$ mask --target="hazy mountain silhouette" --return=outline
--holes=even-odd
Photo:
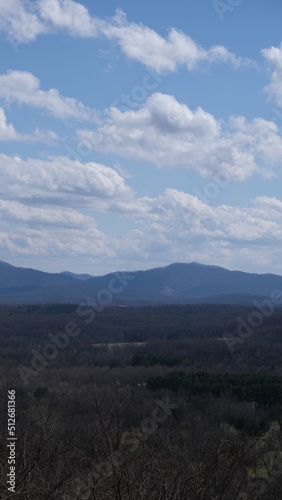
[[[57,274],[46,273],[32,269],[14,267],[4,262],[0,262],[0,303],[46,303],[63,302],[80,303],[91,302],[106,305],[132,305],[166,303],[205,302],[250,304],[256,296],[267,297],[276,289],[282,290],[282,276],[271,274],[254,274],[238,271],[232,271],[216,266],[211,266],[194,263],[185,264],[177,263],[163,267],[129,273],[113,273],[102,276],[79,275],[69,272],[65,272]]]

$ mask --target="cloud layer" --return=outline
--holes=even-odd
[[[132,223],[134,228],[123,232],[122,236],[107,234],[98,227],[95,218],[95,210],[87,214],[83,213],[83,204],[69,208],[60,205],[58,200],[49,204],[42,199],[39,205],[30,196],[29,201],[20,198],[16,201],[0,198],[0,212],[2,222],[0,228],[1,241],[0,246],[4,254],[10,251],[13,255],[38,256],[63,256],[66,260],[78,257],[85,259],[95,259],[103,265],[114,268],[126,260],[128,269],[136,267],[138,263],[144,265],[171,261],[189,261],[193,260],[216,264],[220,262],[228,267],[242,268],[242,262],[251,269],[254,264],[266,265],[271,260],[273,266],[280,266],[280,251],[282,240],[282,202],[276,198],[264,197],[256,197],[249,207],[234,207],[230,205],[211,206],[192,195],[175,189],[168,189],[156,197],[132,198],[132,193],[125,195],[113,205],[111,196],[104,198],[104,210],[116,211],[120,209]],[[13,230],[15,223],[19,229]]]
[[[94,163],[83,164],[64,157],[58,157],[48,160],[31,159],[24,161],[17,157],[10,157],[2,154],[0,158],[1,177],[3,181],[0,197],[1,224],[0,229],[2,255],[11,251],[13,255],[35,256],[54,255],[70,259],[80,256],[87,260],[95,258],[102,262],[113,262],[113,268],[126,259],[133,267],[145,260],[149,263],[178,260],[195,260],[210,263],[220,262],[228,267],[240,267],[240,258],[251,266],[254,261],[263,265],[270,257],[274,266],[279,263],[282,238],[282,203],[280,199],[263,196],[255,197],[249,206],[211,205],[195,196],[176,189],[169,188],[156,197],[137,197],[126,184],[124,179],[113,168]],[[110,216],[114,212],[127,218],[132,227],[118,236],[113,232],[107,234],[99,228],[96,219],[101,211]]]
[[[203,63],[212,64],[220,62],[230,64],[236,67],[243,65],[254,65],[248,59],[238,57],[223,46],[217,45],[205,49],[195,42],[190,36],[174,28],[170,29],[166,39],[152,29],[141,24],[127,21],[125,13],[121,9],[117,9],[115,16],[106,20],[91,16],[88,11],[81,3],[70,0],[44,0],[30,1],[12,0],[7,7],[5,0],[0,0],[0,29],[6,32],[15,45],[15,49],[18,50],[18,44],[34,41],[38,35],[63,31],[72,36],[92,38],[104,37],[117,43],[123,53],[130,59],[134,60],[159,73],[175,71],[179,66],[184,65],[189,71],[195,69]]]

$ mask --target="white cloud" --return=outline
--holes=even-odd
[[[44,21],[49,23],[55,30],[67,30],[72,36],[89,37],[94,37],[98,36],[98,28],[100,24],[99,20],[97,18],[91,17],[87,9],[80,3],[69,0],[65,0],[61,1],[57,0],[40,0],[37,2],[38,6],[38,12],[40,16]]]
[[[140,109],[136,111],[130,110],[123,112],[114,107],[108,110],[108,115],[95,131],[82,129],[77,132],[78,137],[81,141],[92,145],[94,150],[109,153],[115,153],[127,158],[146,161],[160,167],[170,166],[183,166],[191,171],[197,172],[204,176],[211,176],[219,172],[224,172],[233,180],[243,180],[251,176],[256,170],[268,175],[272,175],[271,167],[281,165],[282,145],[282,139],[275,124],[260,118],[247,122],[244,117],[232,117],[227,124],[218,121],[209,113],[200,108],[193,111],[185,104],[181,104],[172,96],[156,93],[151,95]]]
[[[100,164],[92,163],[83,164],[77,161],[73,161],[65,157],[58,157],[47,160],[32,159],[24,160],[18,157],[10,157],[0,153],[0,172],[1,178],[0,199],[0,247],[2,258],[7,254],[7,261],[11,257],[24,256],[28,259],[31,255],[40,259],[45,256],[49,258],[62,259],[62,269],[65,259],[82,256],[86,259],[101,256],[105,258],[114,258],[115,254],[111,240],[97,226],[94,216],[99,211],[112,210],[116,203],[122,200],[131,199],[133,195],[130,189],[125,185],[124,180],[115,170]]]
[[[21,105],[23,104],[42,109],[55,117],[59,119],[68,119],[72,118],[77,120],[96,121],[97,117],[96,111],[86,107],[78,100],[72,98],[61,96],[56,88],[46,91],[40,90],[40,81],[34,75],[27,71],[9,71],[5,74],[0,75],[0,99],[4,99],[7,103],[15,102]]]
[[[282,80],[282,42],[280,47],[276,47],[272,46],[271,48],[262,50],[262,53],[265,58],[273,68],[273,72],[272,72],[270,84],[265,89],[269,96],[278,106],[282,107],[282,88],[281,84]]]
[[[80,3],[69,0],[0,0],[0,30],[6,32],[10,41],[14,41],[14,46],[17,51],[19,46],[17,45],[34,41],[39,35],[48,34],[64,31],[68,32],[71,36],[90,37],[94,37],[98,36],[97,27],[101,22],[96,18],[91,17],[87,9]]]
[[[34,2],[22,0],[0,0],[0,30],[5,31],[10,39],[22,43],[35,40],[38,35],[48,32],[47,27],[46,27],[36,12],[37,6],[37,2]]]
[[[116,42],[126,56],[130,59],[135,60],[160,73],[174,71],[181,65],[186,66],[188,70],[192,70],[202,63],[215,63],[220,62],[229,63],[236,67],[243,65],[255,65],[248,60],[236,56],[223,46],[213,46],[206,50],[198,44],[189,36],[171,27],[166,38],[164,38],[152,29],[141,24],[127,22],[125,13],[121,9],[117,9],[115,16],[110,19],[101,19],[90,15],[88,11],[81,3],[70,0],[39,0],[35,1],[27,0],[23,1],[13,0],[8,9],[3,0],[0,3],[0,14],[2,18],[0,29],[5,31],[19,43],[32,41],[40,34],[65,31],[74,36],[95,38],[100,37],[105,37]]]
[[[32,159],[23,160],[18,157],[10,157],[0,153],[0,171],[2,182],[0,192],[0,197],[12,200],[30,200],[39,204],[49,203],[58,204],[72,203],[76,205],[95,206],[101,209],[116,201],[132,197],[132,192],[126,185],[123,178],[112,168],[92,162],[82,164],[78,161],[73,161],[66,157],[55,157],[48,160]]]
[[[129,59],[137,60],[149,68],[159,73],[174,71],[181,65],[185,65],[188,70],[192,70],[202,63],[214,63],[219,62],[230,63],[237,67],[246,64],[252,64],[248,60],[237,57],[223,46],[213,46],[207,50],[203,48],[198,44],[189,36],[184,33],[173,28],[169,30],[167,38],[163,37],[153,30],[141,24],[132,23],[128,23],[125,15],[122,10],[118,10],[116,15],[109,24],[105,22],[100,28],[103,34],[110,39],[116,40],[124,53]]]
[[[94,162],[83,163],[64,157],[56,157],[45,160],[31,158],[24,160],[17,156],[11,157],[0,153],[0,174],[1,178],[0,197],[0,247],[2,259],[16,258],[20,256],[28,260],[32,256],[40,260],[46,258],[62,261],[61,270],[65,268],[65,261],[80,256],[85,260],[95,258],[107,259],[115,257],[115,252],[111,237],[105,235],[103,231],[98,228],[94,217],[99,212],[119,210],[118,206],[122,201],[125,205],[131,203],[134,195],[130,188],[125,184],[124,178],[111,168]],[[31,267],[37,267],[34,260]]]
[[[0,141],[5,141],[34,142],[39,142],[52,143],[58,139],[57,135],[52,131],[42,131],[38,129],[29,134],[21,134],[17,132],[12,124],[8,124],[4,109],[0,106]]]

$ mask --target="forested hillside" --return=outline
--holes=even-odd
[[[39,306],[1,306],[0,313],[1,382],[1,456],[7,456],[7,391],[14,388],[16,396],[16,414],[18,499],[106,499],[137,500],[141,498],[166,499],[224,500],[235,499],[278,499],[282,491],[282,441],[280,435],[282,372],[282,311],[277,309],[248,335],[243,338],[238,329],[243,319],[248,327],[254,308],[222,305],[201,305],[108,308],[98,311],[67,304]],[[4,492],[6,472],[3,466],[0,480]]]

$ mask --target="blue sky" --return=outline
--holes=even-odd
[[[116,270],[146,269],[175,262],[199,262],[252,272],[270,272],[281,274],[282,212],[281,183],[282,146],[282,3],[278,0],[202,0],[198,2],[187,0],[143,2],[115,1],[100,2],[63,0],[0,0],[0,162],[1,182],[0,213],[0,259],[15,265],[55,272],[67,270],[100,274]]]

